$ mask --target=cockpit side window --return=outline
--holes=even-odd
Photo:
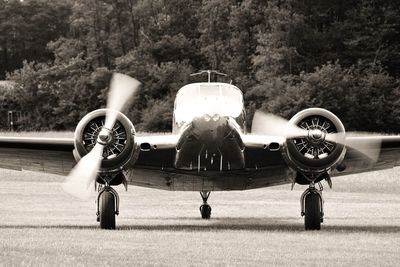
[[[243,97],[241,92],[240,91],[240,90],[232,88],[233,87],[222,87],[222,95],[232,100],[239,101],[237,102],[242,102]]]
[[[198,90],[197,86],[195,87],[185,87],[181,89],[177,95],[176,100],[176,105],[179,105],[185,102],[198,96]]]

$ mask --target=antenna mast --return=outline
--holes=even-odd
[[[190,74],[190,76],[195,76],[207,73],[208,77],[208,83],[212,82],[211,81],[211,73],[215,73],[216,75],[227,76],[227,74],[219,72],[215,70],[200,70],[199,72]]]

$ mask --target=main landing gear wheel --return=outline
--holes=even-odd
[[[320,230],[321,226],[320,205],[320,199],[317,193],[312,193],[308,195],[307,195],[305,199],[305,214],[304,216],[305,230]]]
[[[210,219],[211,215],[211,209],[212,211],[210,204],[209,206],[207,202],[209,195],[210,197],[210,192],[200,192],[200,194],[203,200],[203,204],[200,207],[200,211],[202,219]]]
[[[303,194],[301,198],[302,212],[302,216],[304,216],[304,220],[305,230],[321,230],[321,222],[323,222],[323,218],[324,214],[323,209],[323,202],[322,193],[314,187],[310,186]]]
[[[109,186],[103,186],[99,191],[97,201],[97,219],[100,223],[100,229],[116,229],[116,217],[119,213],[119,197],[117,193],[114,189]]]
[[[114,229],[116,228],[115,209],[115,202],[114,198],[113,193],[105,191],[100,197],[100,206],[99,210],[100,228],[103,229]]]

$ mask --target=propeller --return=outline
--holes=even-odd
[[[288,139],[309,137],[315,140],[327,141],[342,144],[355,150],[356,150],[369,158],[373,162],[377,162],[380,152],[381,144],[382,140],[381,136],[374,134],[362,132],[331,133],[327,133],[320,130],[307,130],[292,124],[287,120],[281,117],[271,114],[265,113],[261,111],[256,111],[253,120],[251,133],[255,134],[275,136],[282,136]]]
[[[346,132],[346,134],[335,133],[331,133],[326,135],[325,140],[332,142],[339,143],[343,144],[361,153],[369,158],[372,163],[377,162],[380,154],[382,139],[385,136],[364,132]]]
[[[251,132],[255,134],[277,136],[282,136],[286,138],[303,137],[308,137],[308,131],[301,128],[296,125],[289,124],[287,120],[281,117],[269,113],[265,113],[259,110],[255,112],[253,119]]]
[[[104,125],[98,136],[96,144],[90,152],[80,160],[67,177],[63,184],[63,190],[72,195],[82,199],[87,199],[89,196],[92,188],[94,188],[94,184],[103,158],[103,151],[104,149],[112,139],[112,130],[117,119],[118,112],[122,112],[130,101],[140,85],[140,82],[135,79],[123,74],[114,73],[110,85],[110,90],[108,94],[107,105],[107,110]]]

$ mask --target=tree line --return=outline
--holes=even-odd
[[[261,109],[289,118],[302,109],[309,107],[325,107],[339,116],[347,129],[392,132],[400,132],[400,19],[400,2],[385,0],[335,0],[329,1],[307,0],[97,0],[74,1],[26,0],[0,0],[0,79],[12,80],[12,86],[0,85],[0,112],[5,115],[8,110],[21,110],[24,115],[20,128],[24,130],[69,130],[74,128],[81,117],[93,109],[104,107],[110,78],[115,71],[127,74],[140,80],[143,85],[127,115],[140,131],[167,131],[171,129],[173,100],[178,89],[189,82],[205,81],[207,77],[190,77],[190,73],[203,69],[214,69],[228,74],[231,81],[244,91],[249,127],[254,110]],[[2,128],[6,127],[5,116],[1,115]]]

